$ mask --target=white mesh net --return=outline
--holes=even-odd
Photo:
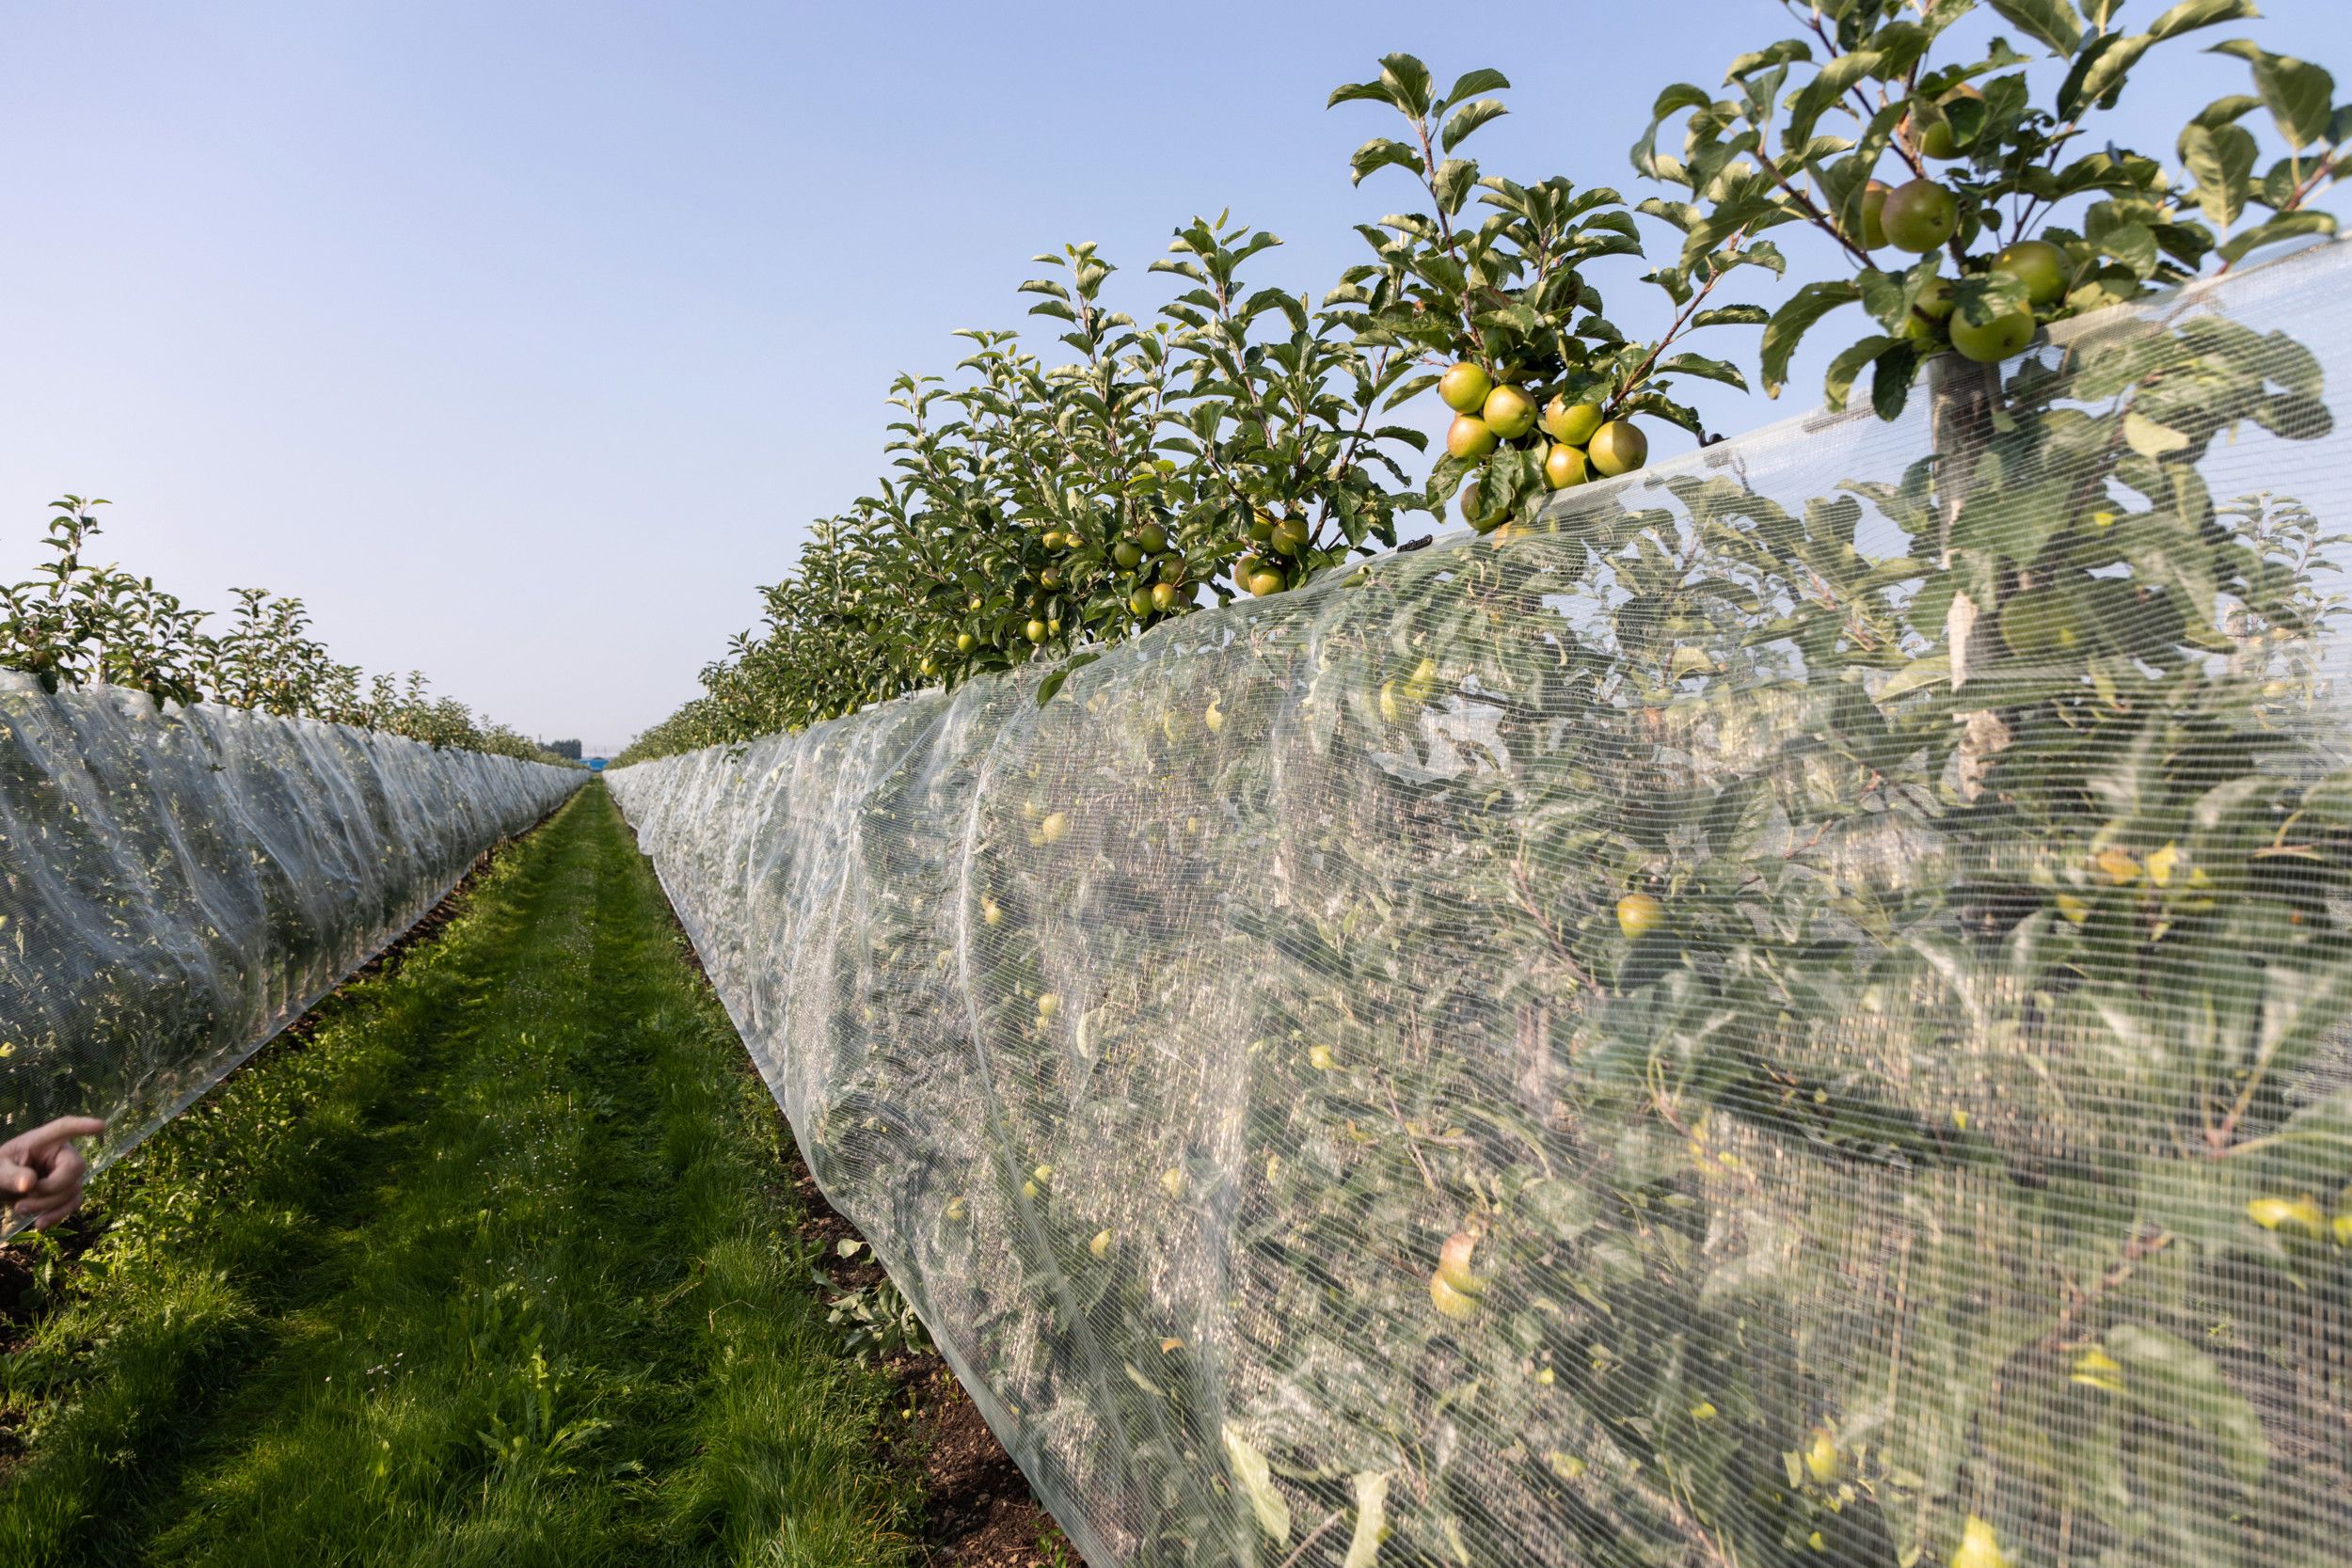
[[[1038,674],[905,700],[798,735],[648,763],[608,775],[829,1196],[865,1230],[1037,1489],[1096,1563],[1869,1563],[2282,1564],[2341,1561],[2352,1517],[2352,1066],[2344,1022],[2352,972],[2352,815],[2329,529],[2352,499],[2352,467],[2322,395],[2352,364],[2343,250],[2320,249],[2142,310],[2102,317],[1997,376],[1947,372],[1905,418],[1799,420],[1564,499],[1539,529],[1396,554],[1281,597],[1185,617],[1079,670],[1041,706]]]
[[[65,1114],[108,1117],[95,1164],[115,1158],[206,1089],[430,911],[485,848],[543,816],[588,777],[583,771],[472,752],[442,750],[359,729],[211,705],[162,707],[136,691],[67,688],[49,695],[31,677],[0,671],[0,1106],[2,1136]]]

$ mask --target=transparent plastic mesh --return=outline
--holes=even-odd
[[[1096,1564],[2279,1564],[2343,1562],[2352,1526],[2352,808],[2331,531],[2352,504],[2352,462],[2325,405],[2352,365],[2344,250],[2324,247],[2141,310],[2108,314],[1998,374],[1948,370],[1902,416],[1800,420],[1562,499],[1538,528],[1393,554],[1296,593],[1185,617],[1080,668],[1041,705],[1039,673],[907,699],[808,731],[608,773],[825,1192],[865,1232],[1038,1491]]]
[[[432,909],[485,848],[543,816],[589,777],[582,771],[478,752],[441,749],[355,728],[211,705],[163,707],[135,691],[67,688],[48,695],[32,677],[0,671],[0,1127],[5,1136],[61,1115],[104,1116],[112,1125],[93,1151],[101,1164],[117,1157],[189,1103]]]

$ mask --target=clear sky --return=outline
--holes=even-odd
[[[1728,57],[1791,30],[1772,0],[1681,0],[1529,7],[1482,39],[1464,8],[1378,3],[753,5],[675,4],[14,0],[0,11],[0,576],[32,565],[43,503],[68,489],[109,497],[113,553],[201,606],[250,583],[306,597],[336,653],[373,669],[423,668],[440,689],[527,731],[610,751],[696,691],[695,673],[757,615],[756,587],[786,571],[808,520],[842,509],[881,473],[891,374],[949,368],[958,326],[1021,325],[1029,256],[1070,239],[1101,241],[1140,316],[1165,296],[1144,269],[1181,220],[1225,207],[1289,242],[1257,265],[1260,279],[1321,292],[1361,250],[1348,225],[1410,204],[1406,179],[1392,169],[1352,190],[1344,161],[1387,111],[1323,102],[1394,48],[1420,53],[1443,79],[1483,64],[1511,75],[1513,113],[1472,144],[1496,172],[1638,188],[1625,155],[1666,81],[1719,82]],[[2189,109],[2246,83],[2243,64],[2171,46],[2186,63],[2135,81],[2133,135],[2164,152]],[[2265,44],[2352,71],[2352,2],[2265,0]],[[1777,405],[1727,393],[1701,400],[1713,423],[1732,432],[1796,411],[1819,387],[1819,356]],[[1602,284],[1629,331],[1647,325],[1629,269]],[[1754,364],[1752,328],[1707,349]]]

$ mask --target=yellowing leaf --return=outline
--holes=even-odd
[[[1965,1520],[1963,1540],[1950,1558],[1951,1568],[2009,1568],[2009,1560],[2002,1552],[1994,1527],[1984,1519],[1972,1515]]]
[[[2121,1365],[2099,1347],[2094,1346],[2078,1358],[2070,1376],[2072,1382],[2112,1391],[2122,1391]]]
[[[1273,1484],[1267,1461],[1234,1425],[1228,1423],[1222,1427],[1222,1440],[1237,1484],[1249,1501],[1260,1528],[1276,1543],[1287,1542],[1291,1529],[1291,1513],[1287,1503]]]
[[[2190,444],[2190,438],[2185,434],[2134,412],[2124,415],[2123,433],[2125,440],[2134,451],[2145,457],[2155,458],[2185,449]]]
[[[1363,1472],[1353,1477],[1353,1485],[1357,1507],[1357,1519],[1343,1568],[1371,1568],[1376,1562],[1380,1542],[1385,1530],[1385,1501],[1389,1481],[1386,1472]]]

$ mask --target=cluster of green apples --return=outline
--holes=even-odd
[[[1188,581],[1189,561],[1160,523],[1146,523],[1111,544],[1109,557],[1126,590],[1127,609],[1139,622],[1156,614],[1173,613],[1192,604],[1193,591]]]
[[[1301,568],[1311,545],[1311,535],[1305,520],[1261,510],[1255,512],[1248,529],[1253,549],[1240,557],[1233,567],[1233,578],[1257,597],[1282,592]]]
[[[2029,239],[2011,243],[1993,255],[1985,270],[2015,278],[2023,287],[2027,303],[1997,309],[1981,322],[1955,314],[1951,279],[1937,277],[1922,289],[1903,327],[1904,334],[1929,351],[1947,343],[1966,359],[1992,364],[2022,353],[2051,309],[2066,299],[2074,270],[2066,252],[2053,243]],[[1959,229],[1960,212],[1957,193],[1940,182],[1924,176],[1894,187],[1875,179],[1867,183],[1861,198],[1861,245],[1869,251],[1887,246],[1922,257],[1945,247]],[[1913,144],[1925,158],[1947,161],[1962,155],[1949,123],[1937,123],[1917,135]],[[1943,96],[1943,103],[1983,96],[1964,84]]]
[[[1438,397],[1455,413],[1445,438],[1449,455],[1468,462],[1481,461],[1503,446],[1543,446],[1542,472],[1548,488],[1558,490],[1638,470],[1647,459],[1647,438],[1629,419],[1605,419],[1602,404],[1554,393],[1541,407],[1525,388],[1466,359],[1450,366],[1438,382]]]

